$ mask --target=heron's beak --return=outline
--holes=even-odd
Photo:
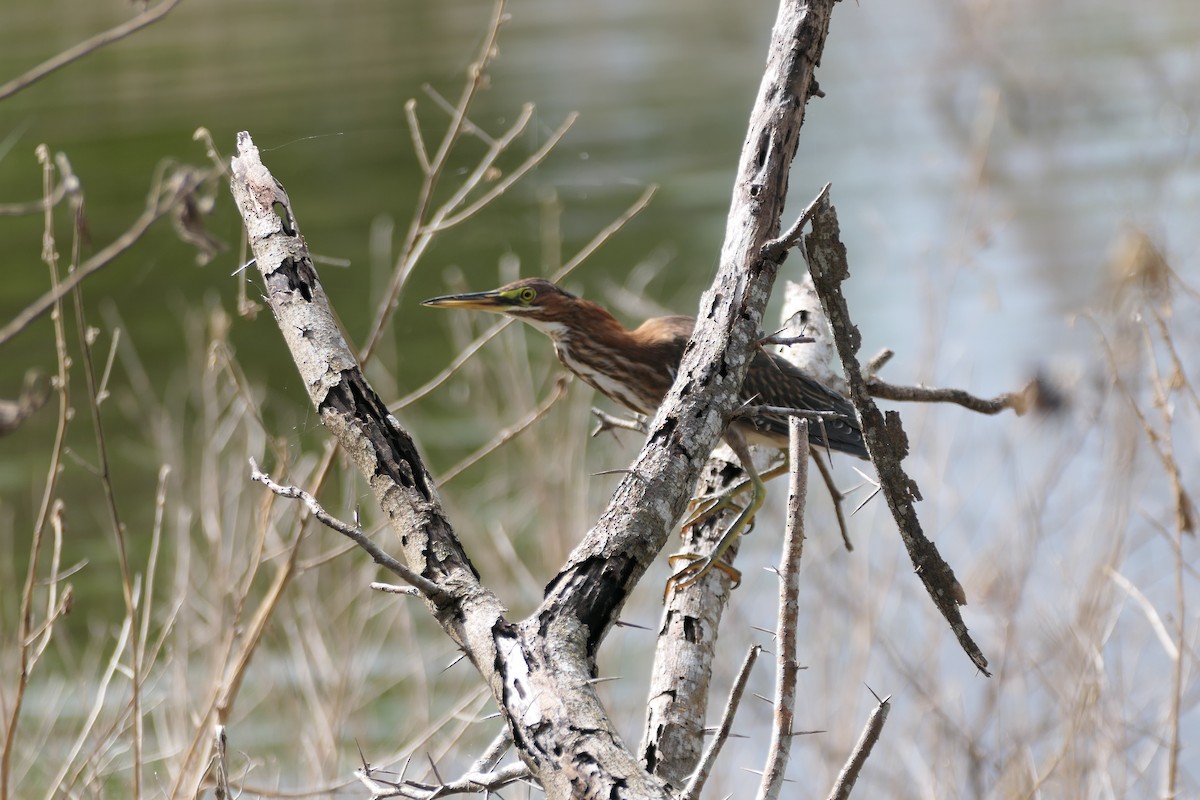
[[[498,312],[503,312],[513,305],[513,301],[494,290],[493,291],[479,292],[436,297],[422,301],[422,305],[431,307],[471,309]]]

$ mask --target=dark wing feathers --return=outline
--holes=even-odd
[[[754,357],[741,392],[741,400],[748,405],[765,405],[816,411],[835,411],[841,416],[809,421],[810,438],[815,444],[825,445],[827,438],[829,448],[865,459],[867,454],[859,424],[853,406],[839,394],[829,389],[780,356],[760,351]],[[788,436],[788,415],[778,414],[757,414],[744,419],[743,423],[760,434],[776,440],[786,440]]]

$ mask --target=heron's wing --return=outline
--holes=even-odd
[[[839,416],[810,421],[810,436],[813,442],[823,444],[828,440],[828,446],[833,449],[863,458],[868,457],[860,428],[853,406],[838,393],[826,387],[780,356],[760,351],[753,358],[739,398],[748,405],[764,405],[812,411],[833,411]],[[742,419],[742,424],[761,435],[773,439],[780,445],[788,438],[788,423],[786,414],[756,414]]]

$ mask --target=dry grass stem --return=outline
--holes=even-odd
[[[130,652],[132,734],[132,790],[134,800],[140,799],[143,764],[143,713],[142,709],[143,655],[142,625],[138,621],[138,602],[134,574],[130,564],[125,525],[118,509],[105,432],[100,409],[103,391],[95,371],[92,347],[94,341],[92,332],[88,329],[80,285],[76,283],[72,290],[78,341],[81,351],[88,405],[93,425],[97,451],[97,464],[108,520],[116,547],[127,618],[132,621]],[[83,195],[75,191],[71,196],[74,222],[70,274],[74,272],[79,259],[83,235],[82,224]],[[47,192],[53,177],[47,172]],[[52,241],[48,246],[53,249]]]
[[[521,434],[544,417],[566,394],[566,390],[570,382],[568,376],[562,375],[556,379],[553,390],[544,402],[515,424],[501,430],[486,444],[451,468],[444,474],[435,479],[439,489],[467,469],[480,461]]]
[[[19,670],[11,699],[5,701],[10,710],[0,754],[0,800],[8,800],[10,788],[12,761],[20,718],[30,677],[33,636],[33,617],[34,593],[45,527],[52,514],[61,520],[62,506],[55,498],[67,427],[72,414],[69,399],[69,362],[60,293],[53,302],[53,323],[57,362],[57,392],[59,396],[59,411],[54,443],[51,450],[49,469],[31,539],[27,572],[21,595],[18,636]],[[53,177],[48,148],[42,145],[36,150],[43,169],[43,259],[48,267],[52,293],[59,288],[58,257],[53,240],[53,204],[48,201],[52,193]]]

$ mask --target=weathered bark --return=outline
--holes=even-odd
[[[714,384],[722,387],[715,397],[731,400],[742,381],[762,327],[762,315],[779,263],[761,258],[763,246],[778,236],[791,163],[796,151],[807,99],[818,92],[814,75],[828,31],[833,3],[783,3],[778,13],[764,76],[752,114],[736,177],[719,274],[702,300],[696,332],[673,390],[652,426],[651,445],[660,436],[674,436],[688,460],[707,455],[732,407],[732,401],[682,414],[667,414],[677,396]],[[715,569],[702,580],[669,597],[660,628],[640,754],[644,767],[679,787],[695,768],[702,751],[712,657],[722,614],[729,598],[730,578]],[[721,535],[720,517],[686,533],[684,551],[707,553]],[[702,486],[719,490],[740,476],[734,459],[713,462]],[[713,346],[725,347],[725,355],[714,364],[707,355]]]
[[[845,248],[842,243],[835,209],[826,199],[822,201],[813,218],[813,232],[804,238],[805,251],[815,286],[832,329],[846,378],[849,395],[860,415],[864,440],[879,476],[880,489],[896,522],[917,574],[936,605],[949,624],[964,651],[982,673],[988,675],[988,661],[970,635],[958,607],[966,602],[965,592],[948,564],[922,530],[914,505],[921,497],[917,484],[903,470],[901,462],[908,452],[908,440],[897,411],[890,411],[885,415],[873,401],[856,355],[861,345],[861,335],[852,321],[840,287],[849,274]]]

